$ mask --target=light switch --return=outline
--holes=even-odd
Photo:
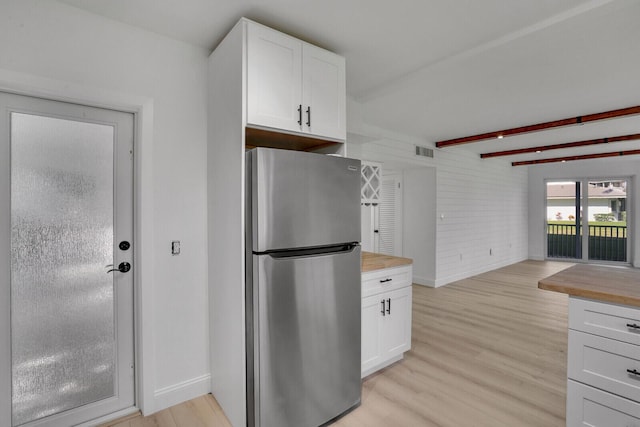
[[[171,254],[175,256],[180,254],[180,241],[172,241],[171,244]]]

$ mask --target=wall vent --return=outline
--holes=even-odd
[[[415,149],[415,154],[419,156],[429,157],[432,158],[434,157],[434,153],[433,149],[421,146],[416,146]]]

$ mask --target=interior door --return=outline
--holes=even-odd
[[[0,93],[0,172],[3,180],[0,192],[0,272],[0,301],[3,317],[0,330],[0,426],[66,426],[78,424],[134,405],[133,326],[133,114],[4,93]]]
[[[379,252],[385,254],[397,256],[402,256],[402,188],[401,190],[402,177],[401,173],[383,174],[381,189],[381,201],[379,205]]]

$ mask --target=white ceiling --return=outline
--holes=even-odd
[[[362,104],[364,121],[372,125],[421,138],[430,142],[640,105],[640,0],[235,0],[58,0],[97,14],[211,50],[242,15],[346,56],[348,95]],[[446,150],[470,149],[478,153],[636,133],[640,133],[640,116],[455,147]],[[638,149],[640,141],[610,144],[611,150],[598,146],[556,151],[552,157],[596,152]],[[509,156],[510,161],[532,159],[537,155]]]

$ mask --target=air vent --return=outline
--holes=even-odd
[[[421,146],[417,146],[416,145],[415,150],[416,155],[421,156],[433,158],[434,154],[433,149]]]

